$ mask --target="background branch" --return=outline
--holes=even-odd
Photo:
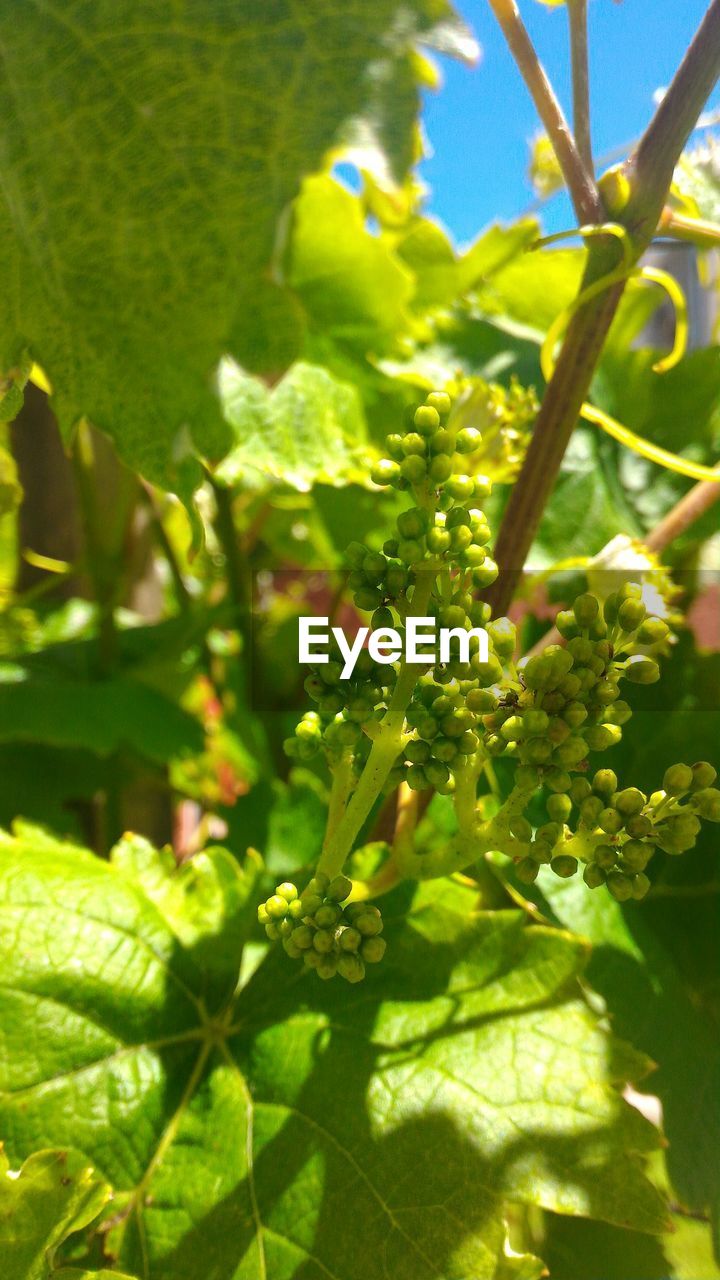
[[[570,128],[544,69],[538,57],[514,0],[488,0],[491,6],[530,94],[553,147],[578,218],[583,225],[602,221],[603,208],[591,171],[584,164]]]
[[[580,308],[570,321],[565,342],[539,412],[526,458],[505,511],[494,551],[501,573],[487,595],[496,616],[505,612],[512,598],[582,405],[585,400],[607,334],[623,292],[624,284],[615,284]],[[713,1],[659,109],[623,171],[628,196],[612,209],[612,217],[626,227],[632,239],[634,262],[641,257],[651,240],[661,217],[677,161],[720,71],[720,0]],[[581,290],[615,268],[619,260],[619,244],[601,236],[588,248],[588,259]],[[623,183],[615,183],[615,192],[622,192]],[[491,0],[494,10],[501,0]]]

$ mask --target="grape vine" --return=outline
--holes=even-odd
[[[304,688],[316,706],[305,713],[284,748],[292,759],[309,762],[322,753],[333,778],[327,833],[315,874],[300,894],[295,884],[281,883],[257,912],[268,937],[325,979],[339,974],[354,983],[364,977],[365,965],[383,959],[382,918],[378,908],[352,899],[354,885],[342,870],[377,799],[401,787],[453,797],[458,833],[442,850],[423,854],[406,845],[395,851],[398,875],[421,879],[454,873],[496,850],[512,858],[519,881],[531,885],[543,865],[564,880],[581,871],[588,889],[606,888],[618,902],[644,898],[652,885],[646,870],[657,849],[674,856],[694,847],[702,820],[720,822],[720,794],[713,765],[676,763],[667,769],[660,788],[648,795],[633,786],[621,786],[611,767],[591,768],[591,758],[613,750],[633,712],[621,695],[621,683],[647,685],[660,679],[660,659],[668,654],[672,634],[668,621],[647,611],[638,582],[627,582],[603,599],[586,591],[556,617],[561,642],[517,660],[518,632],[509,617],[494,618],[481,593],[495,581],[499,570],[488,549],[492,533],[480,503],[491,494],[491,481],[475,469],[483,438],[477,428],[454,425],[451,398],[444,392],[432,392],[417,410],[407,431],[386,437],[386,454],[371,470],[372,481],[408,494],[413,503],[397,517],[395,531],[379,553],[356,541],[347,549],[348,582],[357,611],[370,614],[373,632],[393,626],[401,635],[409,617],[427,616],[453,631],[449,662],[430,654],[425,665],[380,664],[364,649],[350,678],[343,679],[340,649],[309,673]],[[488,763],[501,758],[514,765],[512,787],[494,816],[483,819],[478,804],[478,782]],[[470,635],[467,654],[460,652],[461,633],[486,628],[489,644],[484,656],[477,635]],[[533,824],[529,810],[542,795],[547,821]]]

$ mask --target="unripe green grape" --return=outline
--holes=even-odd
[[[429,531],[426,537],[426,544],[430,552],[434,554],[442,554],[448,551],[451,545],[451,535],[449,531],[444,528],[436,527]]]
[[[451,541],[451,547],[454,551],[459,552],[465,551],[472,543],[472,535],[471,531],[467,526],[462,525],[450,529]]]
[[[548,797],[546,804],[547,811],[549,816],[554,822],[565,823],[570,816],[572,805],[570,797],[564,794],[554,794]]]
[[[357,929],[352,926],[343,927],[338,933],[337,938],[339,948],[343,951],[348,953],[357,951],[362,941],[362,936]]]
[[[576,665],[583,666],[589,665],[595,656],[594,646],[590,640],[583,637],[577,637],[568,641],[567,650],[572,657]]]
[[[334,939],[333,932],[329,929],[318,929],[315,933],[313,939],[313,947],[318,954],[325,955],[329,954],[332,950],[334,945]]]
[[[640,813],[647,802],[647,798],[638,788],[630,787],[616,793],[613,802],[615,809],[625,817],[631,817]]]
[[[619,696],[619,692],[616,684],[611,679],[599,679],[593,689],[592,698],[593,702],[603,708],[615,702]]]
[[[301,919],[306,914],[302,899],[298,898],[289,904],[288,911],[288,917],[296,922]]]
[[[625,823],[625,829],[628,835],[635,839],[641,839],[649,835],[653,829],[653,825],[651,819],[641,813],[628,818]]]
[[[486,565],[487,555],[483,547],[475,545],[471,545],[461,552],[460,561],[464,567],[474,570],[478,570]]]
[[[342,671],[342,665],[338,662],[332,660],[321,666],[319,674],[321,678],[327,686],[333,687],[340,682]]]
[[[298,891],[295,885],[290,882],[284,882],[276,886],[275,893],[289,903],[298,898]]]
[[[266,935],[271,941],[275,941],[279,940],[280,934],[278,926],[276,922],[271,919],[265,926],[265,931]]]
[[[629,900],[633,895],[633,881],[631,877],[620,871],[610,871],[607,878],[607,885],[613,897],[619,902],[624,902]]]
[[[375,964],[381,962],[384,956],[386,949],[386,943],[384,939],[378,936],[373,936],[365,939],[362,943],[360,952],[363,960],[367,963]]]
[[[487,631],[498,658],[509,660],[512,656],[515,650],[517,642],[517,629],[510,619],[504,617],[493,620],[487,624]]]
[[[638,639],[640,643],[649,645],[663,642],[669,637],[669,628],[666,622],[660,618],[651,616],[646,618],[643,622],[639,630]]]
[[[322,957],[312,948],[308,950],[303,951],[303,960],[304,964],[307,968],[317,970],[322,961]]]
[[[294,944],[301,950],[306,950],[313,945],[314,932],[310,926],[303,924],[294,928],[291,937]]]
[[[522,667],[522,675],[527,688],[534,691],[540,691],[548,687],[553,675],[552,668],[552,660],[545,653],[530,658]]]
[[[265,903],[261,903],[257,909],[257,918],[259,923],[264,926],[270,922],[270,916],[268,913]]]
[[[547,731],[549,724],[549,717],[547,713],[540,708],[530,707],[523,711],[523,718],[527,736],[538,736],[543,734]]]
[[[606,599],[603,606],[603,616],[607,624],[613,626],[617,620],[619,604],[617,593],[612,593]]]
[[[697,762],[692,767],[693,780],[692,785],[692,791],[704,790],[712,787],[717,778],[717,773],[713,766],[707,762]]]
[[[480,714],[488,714],[494,710],[497,705],[497,697],[488,689],[474,688],[466,695],[466,705],[473,713]]]
[[[570,728],[579,728],[587,718],[588,712],[584,704],[578,701],[571,701],[565,708],[562,713],[564,719]]]
[[[621,731],[618,726],[606,723],[601,725],[591,727],[585,731],[584,737],[589,749],[596,751],[604,751],[617,744],[621,739]]]
[[[617,593],[618,605],[627,600],[641,600],[642,594],[642,589],[641,584],[633,581],[626,581],[619,589]]]
[[[324,980],[328,980],[334,977],[337,971],[337,960],[333,957],[321,957],[316,967],[316,971],[319,977]]]
[[[417,432],[408,432],[402,438],[402,450],[405,457],[415,456],[424,458],[426,452],[427,444],[424,438]]]
[[[625,869],[632,872],[644,871],[644,870],[652,854],[652,848],[640,841],[631,839],[625,842],[619,850],[620,856]]]
[[[626,678],[633,683],[644,684],[656,683],[660,676],[659,666],[653,659],[639,655],[632,655],[629,659],[624,673]]]
[[[635,900],[640,900],[646,896],[650,889],[651,885],[650,879],[642,871],[633,876],[632,885],[632,895]]]
[[[303,953],[293,942],[291,938],[285,937],[282,941],[283,948],[291,959],[299,959],[302,957]]]
[[[632,717],[632,710],[627,702],[620,700],[609,707],[606,716],[609,721],[617,725],[621,726],[627,723]]]
[[[427,467],[424,459],[416,454],[412,454],[406,457],[400,465],[401,474],[403,478],[413,485],[417,485],[421,483],[425,480],[427,473]]]
[[[530,846],[529,856],[539,865],[550,863],[552,856],[552,846],[545,841],[536,838]]]
[[[432,753],[435,759],[447,763],[451,763],[455,758],[458,751],[456,743],[449,738],[439,737],[432,742]]]
[[[438,760],[431,761],[424,766],[425,775],[429,784],[436,789],[446,786],[450,778],[450,772],[446,764]]]
[[[430,439],[430,450],[433,455],[444,455],[451,457],[455,451],[455,439],[453,433],[441,427]]]
[[[379,486],[395,485],[401,476],[400,468],[397,461],[385,458],[377,461],[373,464],[370,474],[372,482]]]
[[[646,617],[646,611],[645,607],[640,600],[629,599],[622,602],[619,607],[617,620],[619,624],[626,633],[630,633],[637,629],[644,621]]]
[[[583,777],[578,777],[573,779],[570,791],[570,798],[575,805],[580,806],[584,800],[590,797],[592,789],[588,780]]]
[[[532,827],[529,821],[522,816],[514,816],[509,823],[509,828],[512,835],[521,842],[529,842],[532,838]]]
[[[322,897],[318,894],[305,891],[300,899],[304,912],[305,916],[314,916],[317,910],[321,908],[323,903]]]
[[[353,984],[362,981],[365,975],[365,970],[363,962],[358,955],[347,953],[338,957],[336,964],[337,973],[347,981]]]
[[[578,636],[579,632],[578,624],[573,610],[561,610],[557,615],[555,619],[555,625],[562,637],[568,640]]]
[[[428,515],[423,509],[415,507],[403,512],[397,517],[397,526],[402,539],[418,539],[428,530]]]
[[[471,667],[478,680],[481,687],[486,688],[499,683],[502,679],[503,674],[501,665],[496,657],[490,656],[487,661],[482,661],[475,655],[471,661]]]
[[[389,558],[394,558],[397,556],[398,546],[398,540],[395,538],[385,539],[382,550],[384,555]]]
[[[588,826],[592,828],[596,826],[603,811],[603,803],[602,799],[596,796],[589,796],[581,801],[579,808],[582,821]]]
[[[618,834],[624,825],[623,817],[615,808],[605,808],[598,817],[597,824],[607,834],[614,835]]]
[[[439,414],[444,417],[450,413],[452,402],[450,397],[446,392],[440,391],[433,391],[426,396],[426,404],[436,409]]]
[[[578,626],[584,629],[590,628],[595,622],[598,617],[599,611],[599,603],[595,596],[586,593],[577,597],[573,605],[573,612]]]
[[[565,793],[569,792],[572,782],[571,775],[565,770],[554,767],[545,771],[544,780],[546,787],[556,793]]]
[[[287,939],[291,937],[294,927],[293,922],[286,917],[286,918],[280,921],[277,927],[279,935],[281,939]]]
[[[333,901],[338,903],[343,901],[348,897],[352,890],[352,880],[345,875],[341,874],[331,880],[326,892],[327,897]]]
[[[280,896],[278,893],[268,898],[265,904],[267,913],[270,919],[276,921],[282,919],[286,916],[288,909],[288,903],[285,898]]]
[[[540,764],[547,762],[549,760],[553,750],[552,745],[547,739],[536,737],[526,741],[524,745],[524,759],[531,763]]]
[[[523,718],[517,715],[513,715],[509,719],[505,721],[500,729],[501,736],[508,741],[518,741],[522,739],[525,732],[525,728]]]
[[[385,442],[386,451],[391,459],[400,462],[404,456],[402,444],[403,437],[396,432],[387,436]]]
[[[460,454],[469,454],[475,452],[481,444],[482,438],[480,431],[472,427],[460,429],[457,435],[455,443],[456,451]]]
[[[720,822],[720,790],[713,788],[705,788],[695,793],[693,797],[693,804],[700,816],[705,819],[712,822]]]
[[[469,501],[473,497],[475,488],[474,481],[470,476],[457,474],[449,477],[445,484],[445,492],[449,494],[457,501],[464,502]]]
[[[394,618],[391,609],[386,606],[380,606],[374,613],[371,620],[371,625],[373,630],[385,628],[389,628],[394,626]]]
[[[369,612],[374,612],[381,603],[383,598],[382,593],[379,588],[366,586],[354,593],[354,602],[359,609]]]
[[[431,785],[423,766],[419,765],[411,765],[407,771],[405,780],[412,791],[416,791],[427,790]]]
[[[522,883],[529,885],[533,883],[537,878],[539,871],[539,864],[531,857],[523,857],[515,866],[515,871],[518,878]]]
[[[474,584],[478,589],[483,590],[491,585],[496,581],[499,573],[499,569],[497,563],[488,556],[482,565],[473,569],[473,580]]]
[[[420,541],[413,539],[404,539],[399,543],[398,554],[400,559],[410,566],[418,563],[424,558],[424,550]]]
[[[693,772],[691,768],[681,763],[668,767],[664,775],[663,787],[669,795],[681,795],[691,789],[693,782]]]
[[[354,918],[353,925],[363,937],[375,936],[383,931],[383,923],[380,911],[375,907],[366,904],[363,911]]]
[[[586,885],[592,889],[597,888],[606,883],[606,874],[602,867],[596,862],[591,862],[586,865],[583,872],[583,879]]]
[[[566,879],[571,877],[577,872],[578,866],[578,862],[576,858],[570,855],[564,854],[559,854],[552,858],[550,866],[554,874],[561,878]]]
[[[437,409],[429,405],[425,405],[416,409],[413,420],[418,432],[425,436],[433,435],[440,426],[440,417]]]
[[[614,867],[617,861],[618,852],[616,848],[607,844],[600,844],[595,847],[593,854],[593,858],[598,867],[604,870],[608,870]]]
[[[385,579],[385,589],[388,597],[395,599],[403,593],[407,585],[408,577],[408,573],[406,567],[400,564],[391,564],[388,569]]]
[[[424,765],[431,757],[431,749],[429,744],[423,740],[412,740],[405,745],[405,758],[412,764]]]
[[[587,744],[584,738],[576,737],[569,737],[567,741],[556,747],[553,753],[553,761],[564,768],[574,768],[587,756]]]

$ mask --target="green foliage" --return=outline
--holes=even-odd
[[[70,1234],[86,1229],[106,1206],[111,1191],[76,1152],[61,1150],[35,1152],[26,1160],[19,1172],[10,1174],[6,1156],[0,1150],[0,1246],[8,1280],[97,1280],[107,1280],[111,1275],[120,1280],[132,1280],[115,1271],[79,1270],[55,1265],[57,1251]]]
[[[362,998],[289,982],[271,954],[236,987],[239,946],[248,930],[240,921],[254,875],[213,850],[180,874],[145,845],[124,841],[108,863],[28,829],[4,840],[0,854],[3,928],[2,1123],[11,1160],[20,1160],[40,1143],[73,1141],[113,1184],[117,1192],[104,1245],[119,1266],[155,1277],[255,1275],[263,1257],[269,1275],[290,1276],[302,1262],[353,1280],[362,1250],[384,1257],[395,1275],[494,1277],[503,1248],[502,1205],[506,1198],[656,1231],[666,1222],[662,1201],[642,1174],[637,1155],[655,1146],[654,1130],[618,1096],[621,1082],[641,1077],[649,1063],[610,1037],[573,982],[584,962],[584,949],[562,932],[527,926],[519,912],[473,913],[474,892],[451,884],[387,900],[390,984],[368,979]],[[29,1043],[24,1033],[28,1015],[43,1034]],[[352,1187],[354,1212],[337,1214]]]
[[[232,442],[211,390],[212,371],[227,351],[248,368],[269,373],[284,369],[300,348],[305,318],[292,292],[272,280],[282,219],[303,175],[320,167],[326,154],[351,127],[386,149],[388,169],[401,180],[410,164],[418,92],[413,60],[416,42],[440,40],[445,49],[466,56],[473,48],[445,1],[415,0],[400,7],[392,0],[350,5],[324,0],[306,13],[285,2],[259,8],[246,0],[231,11],[218,0],[198,9],[157,0],[145,5],[139,27],[133,4],[108,1],[76,9],[64,1],[52,19],[32,8],[5,12],[0,32],[11,82],[2,95],[4,195],[0,215],[3,278],[1,367],[17,364],[28,346],[54,386],[54,404],[65,435],[84,414],[114,438],[124,459],[151,479],[187,494],[198,473],[193,451],[218,462]],[[293,74],[300,48],[304,74]]]

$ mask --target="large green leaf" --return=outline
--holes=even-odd
[[[112,1280],[131,1280],[117,1272],[68,1269],[56,1270],[54,1264],[56,1250],[70,1234],[84,1229],[99,1215],[110,1197],[110,1189],[78,1153],[64,1150],[48,1150],[32,1153],[18,1173],[10,1173],[8,1160],[0,1148],[0,1255],[2,1259],[4,1280],[47,1280],[51,1276],[58,1280]]]
[[[449,884],[401,891],[386,902],[388,957],[360,988],[303,977],[283,953],[272,953],[231,998],[237,959],[237,903],[247,900],[247,886],[234,889],[226,854],[208,852],[205,864],[178,872],[126,839],[109,864],[30,831],[0,846],[0,931],[3,977],[0,993],[0,1127],[13,1160],[42,1145],[73,1139],[117,1189],[120,1207],[107,1242],[118,1264],[154,1280],[281,1280],[385,1276],[458,1280],[537,1274],[533,1264],[503,1255],[502,1203],[512,1198],[657,1232],[665,1223],[664,1204],[642,1174],[638,1157],[656,1143],[653,1128],[622,1101],[616,1087],[646,1070],[647,1061],[610,1037],[581,997],[574,979],[583,965],[584,948],[562,931],[528,927],[521,913],[476,914],[471,890]],[[213,974],[199,932],[204,914],[192,902],[209,900]],[[163,874],[180,883],[172,892],[163,887]]]
[[[186,465],[193,446],[217,461],[232,443],[211,389],[212,370],[226,351],[251,368],[277,372],[299,348],[302,319],[297,303],[275,277],[282,216],[304,175],[315,170],[352,121],[357,131],[370,107],[373,143],[388,148],[389,166],[400,178],[410,159],[419,92],[407,83],[415,43],[423,40],[464,56],[472,51],[446,0],[309,0],[305,3],[210,0],[146,0],[140,12],[133,0],[58,0],[48,9],[11,0],[0,15],[5,76],[0,89],[0,166],[4,175],[0,208],[0,333],[0,369],[14,367],[28,348],[54,385],[54,404],[66,435],[83,413],[113,436],[125,461],[151,478],[175,489],[189,482]]]

